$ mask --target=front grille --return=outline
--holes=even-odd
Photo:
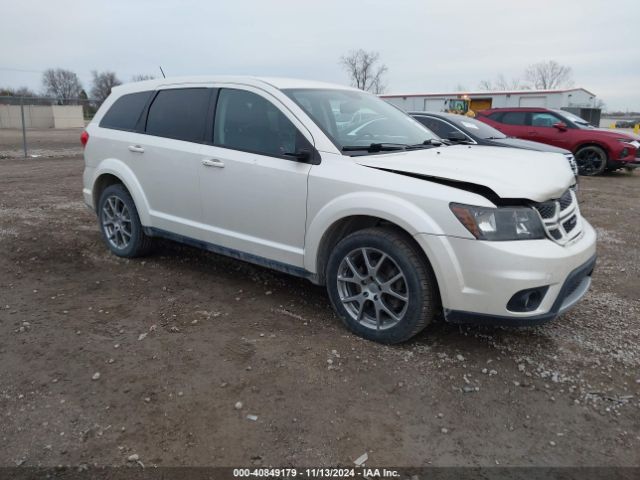
[[[536,207],[542,218],[545,219],[551,218],[555,215],[556,211],[556,202],[552,201],[538,204]]]
[[[567,233],[570,233],[575,227],[577,223],[577,219],[576,215],[574,215],[568,220],[562,223],[563,227]]]
[[[568,207],[570,206],[573,201],[573,197],[570,191],[568,189],[562,196],[559,201],[561,211],[563,211]]]
[[[569,188],[560,198],[546,202],[536,203],[532,205],[539,214],[548,237],[552,240],[562,245],[566,244],[575,238],[581,233],[582,229],[578,204],[574,192]]]
[[[551,229],[550,228],[549,233],[555,241],[556,240],[560,240],[562,237],[562,236],[561,232],[557,229]]]
[[[578,170],[577,163],[576,163],[574,155],[570,153],[564,155],[566,157],[571,169],[574,174],[574,175],[578,175]]]

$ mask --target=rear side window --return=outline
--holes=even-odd
[[[431,117],[418,116],[416,119],[441,138],[448,138],[449,134],[455,129],[441,120]]]
[[[146,92],[141,92],[124,95],[116,100],[100,122],[100,127],[113,129],[133,131],[148,100],[153,93],[151,90]]]
[[[193,142],[203,142],[211,89],[203,88],[189,88],[187,89],[178,89],[160,90],[150,106],[147,118],[145,133],[152,135]]]
[[[526,121],[526,112],[507,112],[503,114],[503,115],[500,121],[505,124],[514,125],[525,125]]]

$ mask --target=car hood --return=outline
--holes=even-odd
[[[385,154],[353,157],[355,162],[364,166],[404,174],[408,174],[487,187],[503,199],[525,199],[540,202],[559,197],[575,182],[573,174],[565,158],[557,154],[499,147],[458,145],[445,147],[397,152]]]
[[[625,132],[615,129],[596,128],[592,129],[587,129],[581,130],[581,132],[592,133],[597,132],[598,135],[604,136],[612,138],[627,138],[632,141],[635,140],[640,140],[640,136],[634,134],[629,132]]]
[[[500,139],[491,139],[490,141],[501,146],[546,152],[551,152],[564,154],[568,154],[572,153],[568,150],[542,143],[510,137],[506,138]]]

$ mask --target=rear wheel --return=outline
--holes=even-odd
[[[131,258],[147,254],[151,246],[151,238],[145,235],[133,199],[125,187],[120,184],[115,184],[108,187],[102,192],[98,205],[98,219],[103,239],[111,251],[118,256]]]
[[[576,152],[575,157],[578,169],[580,175],[591,176],[598,175],[604,172],[607,166],[607,162],[608,160],[606,152],[600,147],[596,146],[586,146],[581,148]]]
[[[356,232],[343,239],[333,250],[327,266],[327,289],[334,308],[345,325],[353,332],[365,338],[383,343],[397,343],[408,340],[427,326],[434,318],[437,308],[436,282],[432,270],[417,247],[404,235],[392,229],[376,227]]]

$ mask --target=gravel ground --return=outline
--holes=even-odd
[[[101,242],[95,218],[80,201],[82,158],[0,160],[0,400],[0,466],[109,465],[153,466],[208,465],[350,465],[366,451],[370,465],[422,466],[429,465],[487,466],[492,465],[640,465],[640,310],[639,275],[640,201],[638,172],[582,179],[580,193],[583,211],[599,232],[599,259],[591,292],[573,310],[546,326],[528,329],[462,328],[444,324],[433,324],[415,340],[400,346],[384,346],[362,340],[348,333],[333,314],[324,290],[306,281],[168,242],[160,242],[152,256],[129,261],[112,256]]]

